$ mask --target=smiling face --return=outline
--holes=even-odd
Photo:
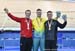
[[[25,12],[26,18],[30,18],[31,12],[30,10],[26,10]]]

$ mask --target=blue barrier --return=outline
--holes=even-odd
[[[12,50],[16,51],[19,51],[20,46],[19,48],[20,42],[20,31],[6,31],[1,33],[0,31],[0,51],[5,51],[3,50],[7,51],[11,51],[9,50],[14,51]],[[58,31],[57,37],[59,37],[57,39],[58,51],[68,51],[67,49],[69,49],[69,51],[73,51],[75,51],[75,31]],[[14,46],[16,48],[13,48]],[[12,48],[10,48],[11,46]]]

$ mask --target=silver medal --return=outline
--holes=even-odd
[[[29,23],[26,19],[27,27],[28,31],[30,29],[29,24],[30,26],[30,20]]]
[[[30,28],[29,27],[29,23],[27,23],[27,27],[28,31]]]

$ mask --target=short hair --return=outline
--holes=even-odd
[[[31,13],[31,10],[27,10],[24,12],[30,11]]]
[[[48,11],[47,13],[54,13],[52,11]]]
[[[37,9],[36,11],[43,11],[41,9]]]

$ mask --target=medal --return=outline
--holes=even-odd
[[[52,30],[51,29],[52,20],[50,23],[48,20],[48,28],[49,26],[48,30]]]
[[[26,19],[27,27],[28,31],[30,29],[29,24],[30,26],[30,19],[28,22]]]
[[[49,25],[49,30],[51,30],[51,27]]]
[[[40,23],[37,19],[36,17],[36,19],[39,27],[40,27],[42,22],[42,18],[40,19]]]
[[[29,27],[29,23],[27,23],[27,27],[28,31],[30,28]]]

